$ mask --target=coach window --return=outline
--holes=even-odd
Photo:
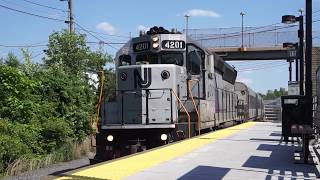
[[[187,53],[188,51],[187,58],[187,64],[186,62],[188,72],[193,75],[199,75],[201,70],[201,60],[203,56],[203,52],[197,47],[193,45],[189,44],[187,47]]]
[[[120,56],[119,57],[119,66],[124,66],[131,65],[131,56],[129,55],[122,55]]]

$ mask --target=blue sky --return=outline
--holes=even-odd
[[[185,26],[185,20],[183,16],[186,12],[193,13],[193,15],[190,19],[189,28],[205,28],[238,27],[241,25],[241,18],[239,14],[243,10],[246,14],[244,18],[245,26],[262,26],[277,23],[281,21],[281,16],[285,14],[293,14],[298,15],[298,9],[304,8],[304,0],[298,0],[202,0],[193,1],[171,0],[153,1],[141,0],[137,1],[123,0],[74,0],[74,12],[76,20],[80,25],[90,30],[108,34],[110,35],[98,34],[97,36],[107,42],[125,42],[128,38],[129,34],[136,37],[139,28],[147,27],[151,27],[155,25],[163,26],[168,29],[175,28],[182,30]],[[1,28],[0,45],[15,45],[46,44],[48,37],[53,31],[58,31],[68,26],[62,22],[58,22],[35,17],[8,10],[0,7],[0,16]],[[267,89],[272,89],[287,86],[288,77],[287,66],[282,62],[264,62],[238,63],[233,63],[239,71],[239,80],[246,82],[255,90],[260,92],[265,93]],[[67,6],[67,2],[62,2],[58,0],[0,0],[0,5],[9,7],[41,15],[59,19],[66,19],[66,13],[59,10],[55,10],[35,5],[29,2],[33,2],[57,8],[66,10]],[[34,56],[34,61],[39,62],[43,56],[42,51],[45,47],[28,48]],[[20,56],[19,48],[0,47],[0,56],[3,57],[10,51],[14,52]],[[102,48],[109,53],[114,54],[116,50],[106,45]],[[320,0],[314,0],[314,11],[319,10]],[[88,41],[99,41],[88,35]],[[263,70],[253,67],[261,67],[265,66],[270,68]],[[320,13],[314,15],[314,19],[320,19]],[[93,49],[97,49],[98,45],[90,44]],[[83,33],[82,29],[77,28],[78,31]],[[112,46],[119,48],[118,44]],[[320,25],[315,23],[314,27]]]

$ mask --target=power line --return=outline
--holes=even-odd
[[[32,8],[27,6],[21,5],[21,3],[17,3],[12,1],[6,0],[0,0],[3,1],[5,3],[13,5],[19,7],[21,7],[25,9],[34,11],[47,14],[48,16],[48,11],[40,10]],[[58,14],[57,15],[61,17],[65,18],[67,17],[62,15]]]
[[[62,9],[50,6],[46,5],[45,5],[38,3],[28,0],[22,0],[31,4],[32,4],[43,7],[51,9],[60,11],[64,12],[68,12],[67,11]]]
[[[258,27],[243,31],[245,32],[249,32],[249,33],[245,33],[246,34],[257,33],[261,33],[274,31],[282,29],[287,29],[292,27],[299,26],[294,24],[292,25],[280,27],[278,27],[278,29],[276,25],[281,24],[283,23],[274,23],[274,24]],[[202,38],[196,39],[197,41],[208,40],[219,39],[223,38],[227,38],[241,36],[241,31],[237,31],[239,32],[235,32],[223,34],[223,36],[219,36],[206,38]],[[275,26],[275,28],[261,31],[254,32],[250,32],[251,31],[264,28],[267,27],[273,27],[271,26]],[[320,19],[312,21],[312,23],[315,23],[320,21]],[[316,11],[314,13],[320,12],[320,10]],[[306,24],[305,22],[304,24]],[[221,35],[220,33],[219,35]]]
[[[96,39],[100,41],[102,41],[102,40],[93,34],[89,31],[87,30],[76,22],[75,21],[76,26],[80,27],[79,28],[87,33]]]
[[[38,17],[40,18],[52,20],[61,22],[65,22],[64,20],[50,17],[45,16],[32,13],[16,9],[6,6],[0,4],[0,7],[13,11],[25,14],[32,16]]]
[[[45,53],[45,51],[44,53],[43,51],[31,57],[33,59]]]
[[[261,29],[272,26],[276,26],[282,24],[280,21],[279,23],[275,23],[268,25],[257,27],[250,29],[242,31],[244,32],[249,32],[254,30]],[[233,34],[238,34],[242,32],[240,31],[236,31],[238,32],[226,33],[230,35]],[[320,11],[320,10],[316,10],[318,11],[314,11],[313,14],[319,13]],[[292,25],[294,26],[289,26],[291,27],[298,26],[296,25]],[[196,30],[202,30],[200,29],[193,29]],[[319,21],[314,21],[316,22],[320,21],[318,20]]]
[[[110,36],[116,37],[127,38],[131,38],[129,36],[119,35],[110,34],[98,32],[90,30],[89,31],[96,34],[98,34]]]
[[[209,40],[219,39],[224,38],[236,37],[241,36],[241,33],[236,34],[234,33],[227,33],[229,34],[224,34],[224,36],[209,37],[209,38],[196,39],[196,41]],[[276,27],[273,29],[264,30],[255,32],[250,32],[252,33],[256,33],[254,34],[269,32],[278,30],[282,29],[286,29],[297,26],[299,25],[290,25],[288,26],[278,27],[278,28]],[[320,19],[312,21],[312,23],[315,23],[320,21]],[[249,33],[244,33],[247,34],[251,34]],[[265,27],[267,26],[262,26]],[[228,36],[225,36],[226,35]]]
[[[281,23],[273,23],[273,24],[262,26],[256,27],[242,31],[244,32],[248,32],[256,30],[261,29],[268,27],[275,27],[273,26],[277,27],[277,25],[283,24]],[[224,34],[224,35],[239,34],[243,32],[241,31],[235,31],[237,32],[233,32]],[[250,27],[245,27],[248,28]],[[200,30],[202,29],[197,29]],[[226,27],[225,29],[227,29]],[[197,30],[196,28],[195,30]]]
[[[320,10],[317,10],[312,13],[313,14],[315,14],[320,12]]]
[[[99,41],[104,42],[106,42],[104,43],[116,50],[117,50],[119,49],[115,47],[110,44],[109,43],[102,40],[100,38],[93,34],[91,32],[80,25],[78,24],[80,23],[74,22],[76,26],[80,27],[79,28],[87,33]]]
[[[236,37],[241,36],[241,33],[237,34],[231,33],[230,34],[226,36],[224,35],[225,36],[220,36],[208,38],[196,39],[196,41],[207,40],[219,39],[224,38]],[[253,32],[251,33],[259,34],[257,33],[262,33],[269,32],[282,29],[286,29],[297,26],[298,25],[289,25],[291,26],[287,26],[271,29],[261,31]],[[251,34],[249,33],[244,33],[247,34]]]
[[[273,66],[277,63],[271,62],[273,63],[268,63],[262,64],[250,65],[252,66],[249,65],[245,67],[238,67],[239,69],[238,70],[253,69],[265,67],[272,66]],[[280,62],[282,63],[278,63],[278,64],[282,64],[285,62]]]
[[[265,67],[250,68],[243,69],[239,69],[238,72],[244,72],[249,71],[260,70],[274,68],[281,67],[289,64],[286,63],[284,64],[276,65]]]
[[[107,42],[107,43],[103,41],[95,42],[89,41],[85,43],[94,44],[102,44],[100,43],[105,44],[109,44],[120,45],[127,44],[124,42]]]
[[[48,46],[43,44],[37,45],[10,45],[0,44],[0,47],[13,48],[22,48],[37,47],[41,47]]]
[[[273,64],[272,65],[276,64],[274,63],[276,62],[260,62],[262,61],[256,62],[250,62],[246,61],[248,62],[243,62],[243,64],[237,64],[229,63],[235,66],[235,67],[240,69],[244,68],[242,69],[250,68],[254,68],[264,66]]]
[[[83,27],[84,28],[88,31],[97,35],[103,35],[115,37],[127,38],[126,39],[131,37],[129,36],[122,35],[116,34],[111,34],[99,32],[91,30],[88,29],[90,28],[83,26],[85,25],[82,25]],[[103,39],[105,37],[100,36],[99,37]],[[73,12],[73,16],[76,17],[74,14]]]

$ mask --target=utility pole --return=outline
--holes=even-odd
[[[190,15],[186,14],[184,17],[186,18],[186,34],[188,37],[188,33],[189,19]]]
[[[69,31],[70,33],[74,32],[74,24],[73,9],[73,4],[72,0],[68,0],[68,6],[69,20]]]
[[[103,41],[99,41],[99,51],[102,52],[103,50],[104,42]]]
[[[68,23],[69,27],[68,26],[69,32],[70,33],[74,32],[74,24],[73,9],[73,4],[72,0],[59,0],[62,1],[67,1],[68,3],[68,20],[64,22],[67,23]]]

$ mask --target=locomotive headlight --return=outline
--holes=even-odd
[[[160,136],[161,140],[166,141],[167,139],[167,134],[161,134],[161,138]]]
[[[161,72],[161,75],[162,79],[167,79],[171,76],[170,75],[169,71],[165,70]]]
[[[113,135],[108,135],[107,137],[107,141],[112,142],[114,138]]]
[[[158,48],[159,47],[159,43],[155,42],[157,43],[153,43],[153,45],[152,45],[154,49]]]
[[[154,36],[153,38],[152,36],[152,41],[154,42],[158,42],[159,38],[158,36]]]
[[[124,72],[122,72],[120,76],[120,79],[124,81],[127,79],[127,74]]]

